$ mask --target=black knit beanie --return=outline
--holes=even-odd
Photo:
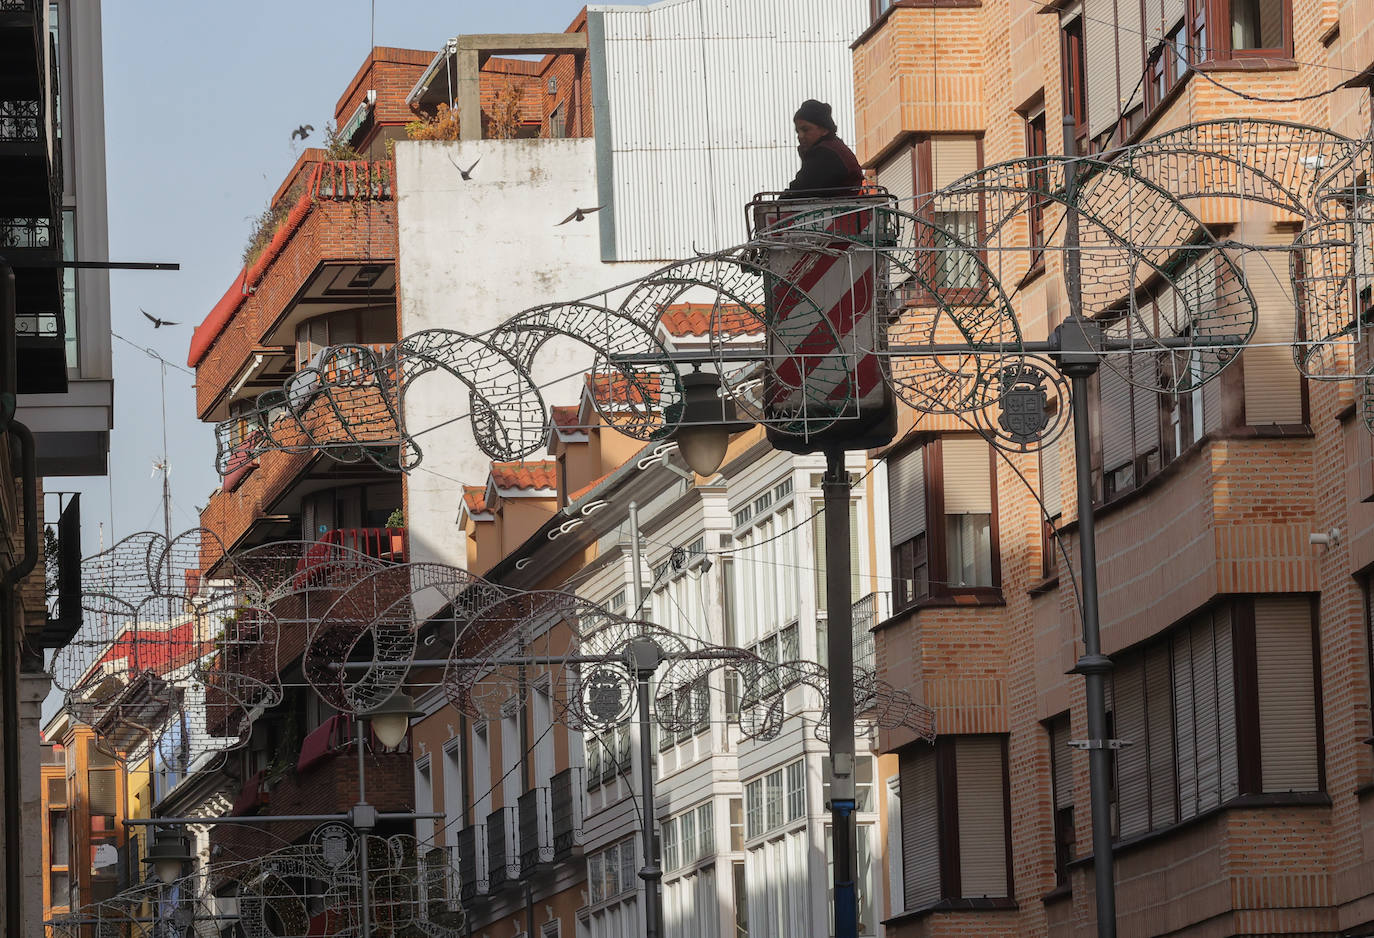
[[[823,128],[832,133],[836,132],[836,125],[832,117],[832,110],[830,105],[813,99],[808,99],[802,103],[794,116],[794,120],[804,120],[819,127]]]

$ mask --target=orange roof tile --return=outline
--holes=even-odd
[[[722,305],[717,307],[712,304],[681,303],[668,306],[663,312],[660,322],[670,335],[680,338],[706,336],[710,334],[713,314],[716,318],[717,327],[738,335],[760,334],[764,330],[754,313],[738,305]]]
[[[605,473],[568,496],[568,502],[571,503],[576,501],[583,496],[587,494],[606,479],[612,473]]]
[[[551,419],[553,424],[563,429],[580,429],[578,414],[580,408],[576,405],[559,405],[551,408]]]
[[[497,487],[511,489],[549,489],[557,487],[557,462],[553,460],[542,460],[538,461],[493,462],[491,466],[491,479]]]
[[[487,511],[485,499],[485,486],[470,486],[464,485],[463,490],[463,497],[466,508],[471,515]]]
[[[634,386],[623,376],[619,374],[609,375],[589,374],[585,377],[587,386],[599,401],[616,403],[657,404],[662,396],[662,378],[659,374],[641,373],[639,380]]]

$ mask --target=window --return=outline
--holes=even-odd
[[[661,827],[664,872],[671,872],[681,867],[690,866],[714,854],[715,850],[713,803],[708,802],[667,820]]]
[[[991,594],[1000,588],[1000,567],[995,535],[995,490],[992,453],[982,437],[950,436],[888,457],[890,521],[892,544],[895,608],[901,610],[924,598],[982,591]],[[929,525],[928,518],[940,520]]]
[[[443,788],[445,823],[445,831],[453,831],[454,835],[446,833],[446,843],[452,843],[451,838],[463,827],[466,810],[464,794],[461,740],[452,740],[444,745],[441,778]]]
[[[981,240],[983,205],[981,193],[939,197],[928,202],[931,228],[922,230],[921,237],[932,250],[927,251],[925,278],[948,302],[977,295],[984,285],[978,246]],[[981,140],[973,136],[938,136],[926,140],[917,147],[918,163],[923,191],[938,192],[981,167]],[[924,300],[918,295],[915,302],[920,303]]]
[[[612,845],[588,856],[588,883],[589,903],[594,905],[637,889],[638,883],[634,840],[631,838]]]
[[[484,722],[473,725],[472,759],[473,798],[475,823],[484,823],[492,808],[492,793],[491,770],[488,723]]]
[[[729,849],[736,852],[743,850],[744,834],[743,800],[739,798],[729,798],[729,816],[730,838]]]
[[[775,488],[771,487],[754,500],[750,509],[736,512],[737,524],[740,514],[746,515],[743,529],[736,532],[734,538],[736,548],[731,561],[733,611],[732,620],[736,642],[742,647],[749,647],[797,620],[799,584],[798,532],[792,530],[795,523],[795,504],[791,497],[779,500],[774,497]]]
[[[1006,744],[1003,736],[944,736],[933,747],[918,743],[899,753],[899,784],[901,804],[903,904],[906,911],[917,911],[947,899],[991,899],[1010,897],[1009,848],[1009,807],[1006,788]]]
[[[1029,191],[1027,212],[1028,224],[1028,242],[1030,249],[1030,270],[1035,271],[1044,267],[1045,231],[1045,209],[1050,200],[1051,183],[1048,162],[1041,158],[1047,157],[1046,116],[1042,105],[1039,112],[1026,119],[1026,152],[1030,162],[1028,172],[1027,187]]]
[[[417,813],[432,813],[434,809],[431,763],[429,755],[415,762],[415,809]],[[435,824],[433,819],[417,819],[415,823],[416,839],[422,844],[429,844],[434,840]]]
[[[1289,14],[1287,0],[1229,0],[1229,16],[1230,44],[1232,52],[1257,52],[1261,51],[1282,52],[1286,47],[1286,20]]]
[[[1043,511],[1041,518],[1041,576],[1048,579],[1056,575],[1060,559],[1059,547],[1055,531],[1062,514],[1061,441],[1056,440],[1039,450],[1040,495]]]
[[[63,269],[62,280],[62,295],[64,326],[64,337],[67,368],[72,369],[79,368],[78,347],[78,334],[79,320],[77,298],[77,272],[75,268],[69,267]],[[65,207],[62,211],[62,248],[64,260],[75,260],[76,242],[76,209]]]
[[[1080,15],[1062,24],[1061,32],[1061,83],[1063,91],[1063,111],[1074,118],[1076,154],[1083,155],[1088,152],[1087,97],[1084,46],[1083,19]]]
[[[1116,658],[1112,682],[1112,712],[1116,737],[1133,742],[1116,753],[1118,836],[1125,839],[1163,828],[1213,809],[1240,795],[1320,791],[1324,785],[1315,696],[1317,683],[1310,598],[1304,596],[1260,596],[1227,603],[1197,615],[1154,641]]]
[[[745,797],[746,837],[751,840],[805,817],[804,777],[805,773],[804,761],[799,760],[784,768],[780,768],[746,784]],[[784,787],[784,776],[786,772],[787,788]]]
[[[1052,780],[1055,880],[1057,886],[1069,884],[1068,865],[1074,856],[1075,834],[1073,776],[1070,749],[1068,745],[1070,737],[1070,725],[1068,712],[1051,719],[1047,724]]]

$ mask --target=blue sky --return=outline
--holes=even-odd
[[[112,329],[132,342],[114,341],[115,407],[109,479],[50,479],[48,488],[83,492],[84,553],[94,553],[103,521],[105,544],[143,529],[161,529],[161,485],[152,468],[162,451],[160,364],[138,349],[148,346],[175,365],[184,367],[191,333],[237,274],[250,219],[260,211],[295,160],[289,133],[304,122],[322,131],[339,96],[374,44],[435,50],[449,37],[464,33],[562,31],[583,7],[579,0],[523,0],[519,3],[423,0],[376,0],[375,6],[367,0],[244,0],[229,6],[152,0],[107,0],[103,5],[106,132],[111,260],[179,261],[180,272],[112,272]],[[196,421],[192,376],[169,366],[166,377],[173,533],[195,526],[198,511],[217,485],[211,428]],[[182,325],[156,330],[138,313],[139,308]]]

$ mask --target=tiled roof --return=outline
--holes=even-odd
[[[485,499],[485,487],[479,486],[465,486],[463,488],[463,499],[467,510],[471,515],[487,511]]]
[[[557,462],[553,460],[542,460],[538,461],[493,462],[491,466],[491,480],[498,488],[515,489],[551,489],[557,487]]]
[[[717,326],[737,335],[756,334],[763,332],[762,325],[753,313],[737,305],[722,305],[718,307],[711,304],[682,303],[669,306],[663,312],[660,322],[669,334],[678,338],[707,336],[710,332],[713,314],[716,318]]]
[[[579,408],[575,405],[560,405],[551,408],[551,419],[554,425],[566,429],[580,429],[578,416]]]
[[[633,385],[618,373],[613,375],[590,374],[586,375],[586,385],[599,401],[615,403],[657,404],[661,397],[662,377],[655,373],[643,373],[639,381]]]
[[[568,502],[571,503],[576,501],[580,498],[587,494],[604,481],[611,473],[606,473],[590,482],[568,496]]]

